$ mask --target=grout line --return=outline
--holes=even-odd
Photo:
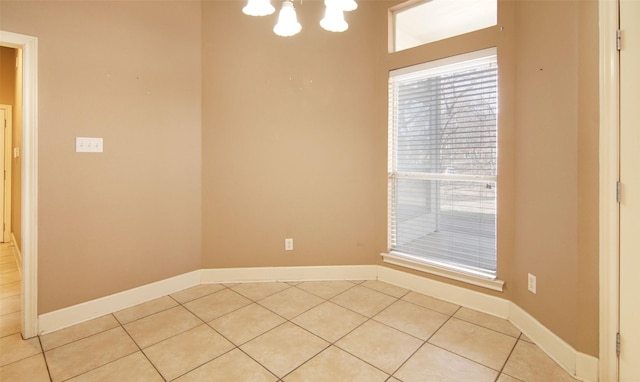
[[[497,377],[496,378],[496,382],[502,373],[503,375],[504,368],[505,368],[517,345],[520,341],[525,341],[523,340],[522,339],[522,331],[519,336],[517,338],[511,350],[508,355],[499,371],[499,373]]]
[[[299,365],[295,367],[284,375],[281,379],[282,379],[288,376],[309,362],[314,359],[319,355],[331,347],[332,345],[329,343],[328,345],[318,352],[310,357]],[[328,343],[329,342],[325,340],[325,342],[327,342]]]
[[[339,339],[335,341],[332,345],[344,352],[355,358],[372,367],[382,372],[390,377],[392,376],[392,372],[391,374],[383,370],[379,367],[365,360],[345,349],[336,344],[338,343],[337,342],[344,338],[355,331],[359,328],[363,326],[368,322],[373,320],[373,318],[368,318],[368,319],[346,334]]]
[[[44,361],[48,376],[49,376],[49,381],[53,381],[53,380],[49,366],[49,362],[47,360],[40,337],[41,336],[37,336],[39,345],[41,350],[41,353]]]
[[[237,292],[235,292],[251,301],[251,303],[233,311],[233,312],[229,312],[222,316],[218,317],[208,322],[211,322],[219,318],[223,317],[245,307],[255,304],[275,314],[279,317],[283,318],[285,321],[266,331],[244,342],[240,345],[237,345],[232,341],[212,327],[212,329],[217,332],[226,339],[232,344],[234,345],[234,349],[238,349],[240,351],[259,365],[280,381],[282,379],[278,376],[271,370],[247,353],[240,347],[247,343],[283,325],[290,321],[280,315],[261,305],[257,302],[262,299],[252,299]],[[211,327],[209,323],[206,324]],[[269,296],[267,296],[262,298],[263,299]],[[286,288],[282,290],[289,289]],[[268,295],[270,296],[274,294]]]
[[[227,313],[210,321],[205,323],[208,326],[226,340],[233,345],[233,348],[226,352],[210,360],[203,364],[197,367],[201,367],[208,363],[225,355],[236,349],[244,354],[255,362],[276,378],[279,382],[282,379],[271,370],[243,350],[241,347],[251,341],[291,321],[277,313],[272,311],[258,303],[259,300],[254,300],[237,292],[235,292],[251,301],[251,303],[235,310]],[[214,328],[210,323],[220,318],[254,304],[263,308],[283,319],[284,321],[270,329],[251,338],[238,345],[236,344],[229,338]],[[264,297],[261,299],[263,299],[272,295]],[[194,371],[193,369],[188,372]],[[280,291],[288,289],[286,288]]]
[[[437,298],[426,295],[424,296],[430,297],[436,300],[444,302],[451,305],[457,306],[457,308],[451,314],[440,311],[433,308],[428,307],[405,299],[404,297],[408,295],[409,293],[408,294],[398,299],[400,300],[414,305],[420,307],[451,317],[458,312],[462,306],[456,304],[445,302],[447,301],[437,299]],[[410,291],[410,293],[415,293],[419,294],[421,293]]]
[[[430,345],[438,348],[456,356],[464,359],[483,367],[490,370],[497,372],[499,376],[500,372],[498,370],[486,365],[481,363],[466,356],[457,353],[451,350],[438,345],[430,342],[426,342]]]
[[[153,362],[149,359],[147,355],[141,347],[135,340],[122,324],[119,325],[135,345],[138,349],[138,350],[145,358],[158,374],[165,382],[167,381],[157,368]]]
[[[262,284],[265,282],[253,283],[246,283],[234,284],[233,286],[229,287],[228,288],[234,292],[237,293],[253,302],[257,302],[265,299],[272,296],[285,291],[291,288],[295,288],[296,286],[295,285],[291,285],[286,282],[282,282],[278,281],[273,283],[286,285],[288,286],[284,288],[268,294],[257,299],[255,299],[242,293],[242,292],[235,290],[234,287],[242,285],[251,284]]]
[[[180,307],[186,310],[190,314],[194,316],[200,323],[179,332],[171,335],[159,341],[152,343],[148,344],[145,348],[141,348],[137,342],[122,324],[121,326],[123,329],[132,339],[141,350],[151,347],[171,338],[173,338],[196,328],[203,325],[207,325],[207,323],[199,317],[192,312],[185,308],[181,306],[176,306],[171,309]]]
[[[410,290],[390,284],[383,281],[377,280],[366,280],[360,284],[362,286],[366,288],[386,295],[397,299],[401,299],[405,296],[411,292],[411,290]],[[367,281],[373,281],[381,283],[392,286],[392,287],[404,290],[404,291],[401,296],[396,296],[392,294],[374,288],[366,285]]]
[[[147,301],[133,306],[134,307],[127,308],[111,313],[119,324],[124,327],[124,326],[152,316],[169,310],[175,308],[181,304],[174,305],[139,317],[133,320],[127,322],[123,322],[116,316],[116,312],[117,313],[136,307],[140,305],[146,304],[151,302],[165,297],[169,297],[174,301],[176,301],[168,295],[162,296],[158,298]]]
[[[514,327],[520,333],[517,337],[503,332],[499,330],[486,326],[472,320],[456,316],[454,315],[464,308],[461,306],[452,316],[452,318],[469,323],[482,328],[513,338],[517,340],[521,338],[522,332],[507,320],[502,318],[489,315],[492,319],[494,318],[500,320],[502,320]],[[485,314],[487,313],[479,312]],[[466,308],[469,309],[471,308]]]
[[[516,341],[500,370],[494,369],[475,360],[468,358],[468,357],[436,344],[429,342],[445,325],[453,319],[459,319],[453,316],[463,307],[459,307],[435,332],[425,341],[421,348],[428,344],[432,346],[436,347],[449,353],[472,362],[485,368],[499,372],[495,378],[498,378],[512,353],[516,343],[519,341]],[[397,370],[393,373],[395,373],[399,370]],[[481,327],[483,326],[475,325]],[[514,337],[508,336],[512,338]]]
[[[237,349],[238,349],[233,343],[231,344],[235,346],[230,349],[230,350],[226,351],[215,357],[206,361],[205,362],[185,371],[185,372],[174,377],[171,381],[176,380],[187,374],[191,373],[191,372],[200,368],[215,360],[220,358],[229,353]]]
[[[319,298],[323,301],[296,315],[290,318],[285,317],[271,309],[258,302],[290,288],[287,288],[256,300],[252,300],[252,304],[255,304],[271,312],[281,318],[285,320],[285,321],[245,342],[241,345],[235,346],[241,351],[276,377],[280,381],[287,376],[325,351],[333,346],[342,351],[383,372],[388,375],[389,374],[359,358],[345,350],[335,345],[335,343],[371,319],[357,312],[351,311],[368,319],[358,325],[353,329],[335,341],[331,342],[325,339],[292,321],[294,319],[327,302],[332,303],[345,309],[349,309],[332,302],[328,299],[301,288],[296,287],[302,283],[294,285],[290,285],[290,287],[296,288]],[[290,371],[281,378],[276,375],[268,368],[252,357],[239,347],[286,324],[287,322],[303,330],[327,343],[327,346]],[[339,293],[332,297],[333,298],[351,289],[360,284],[355,284],[346,290]]]
[[[189,288],[184,289],[170,294],[166,296],[171,298],[177,303],[180,305],[183,305],[211,295],[222,291],[225,289],[232,289],[227,286],[223,284],[199,284],[199,285]],[[221,289],[207,293],[183,302],[178,301],[173,295],[177,294],[183,291],[203,285],[217,285],[221,286]]]
[[[222,285],[227,289],[250,301],[250,303],[234,310],[228,312],[207,322],[198,317],[206,325],[216,333],[230,343],[233,347],[229,350],[201,364],[194,368],[189,370],[174,379],[176,379],[189,373],[237,349],[255,362],[280,381],[280,378],[276,375],[268,368],[263,365],[252,357],[242,349],[239,347],[266,333],[286,323],[288,320],[275,312],[271,312],[286,320],[284,322],[246,341],[241,345],[237,345],[229,338],[214,328],[210,323],[220,318],[238,311],[254,304],[270,311],[269,309],[261,305],[255,300],[237,291],[233,290],[232,286]],[[293,286],[289,286],[289,287],[268,295],[260,299],[260,300],[288,289]],[[201,298],[223,291],[221,290],[202,296],[197,299]],[[196,315],[181,303],[177,302],[183,307],[193,314]],[[198,300],[195,299],[188,302]]]
[[[275,373],[265,366],[261,364],[258,360],[255,359],[238,346],[235,348],[237,349],[255,362],[276,378],[279,381],[283,380],[275,374]]]
[[[66,344],[55,347],[46,351],[48,352],[79,341],[113,330],[120,328],[124,331],[124,333],[131,337],[127,331],[120,325],[111,328],[95,333],[86,336],[74,341],[70,342]],[[124,358],[129,356],[135,353],[135,350],[134,352],[126,354],[120,357],[105,363],[92,368],[81,373],[70,377],[65,380],[67,380],[83,375]],[[49,371],[49,365],[47,361],[45,356],[45,361],[47,364],[47,368]],[[139,348],[138,344],[131,338],[135,345]],[[50,378],[53,379],[50,374]],[[40,339],[40,336],[37,337]]]
[[[180,306],[195,317],[203,323],[185,331],[169,337],[164,339],[156,344],[150,345],[147,348],[155,345],[182,334],[189,330],[196,328],[202,325],[205,325],[230,343],[233,347],[229,350],[203,363],[198,365],[173,378],[173,380],[177,379],[203,366],[212,361],[221,357],[238,348],[236,345],[221,333],[214,328],[201,318],[191,311],[181,303],[169,295],[170,297],[179,304],[175,307]],[[146,358],[149,362],[164,380],[167,381],[164,377],[149,358],[142,348],[141,351]],[[206,294],[195,299],[184,302],[186,303],[223,291],[223,289]],[[226,289],[230,289],[225,286],[223,285]],[[135,344],[139,347],[137,343]],[[226,313],[228,314],[232,312]]]
[[[462,305],[449,317],[450,318],[437,329],[427,341],[430,345],[435,346],[441,349],[453,354],[471,361],[475,363],[490,369],[498,371],[498,377],[502,369],[510,356],[518,341],[517,339],[513,346],[502,367],[501,370],[497,370],[490,367],[467,357],[433,343],[428,341],[447,323],[453,319],[459,320],[476,326],[484,329],[491,330],[475,323],[466,321],[461,319],[457,317],[454,317],[456,313],[462,309]],[[515,338],[500,332],[494,331],[494,332],[502,334],[511,338]]]
[[[421,349],[425,347],[426,344],[433,345],[428,341],[450,321],[453,316],[460,308],[459,308],[454,312],[445,320],[440,324],[437,329],[433,331],[430,336],[424,340],[421,339],[423,342],[411,355],[404,360],[398,368],[391,373],[391,376],[393,376]],[[400,329],[395,328],[399,331]],[[422,308],[429,309],[424,307]],[[440,313],[442,312],[437,312]]]
[[[394,376],[410,359],[415,356],[417,352],[421,350],[427,343],[427,341],[423,341],[422,344],[403,361],[390,375],[391,376],[397,379],[400,379],[395,377]]]
[[[45,350],[43,347],[43,351],[47,352],[68,345],[81,341],[81,340],[89,338],[117,328],[119,326],[123,326],[116,320],[117,326],[107,328],[94,333],[87,334],[82,337],[76,339],[72,341],[61,344]],[[92,319],[94,320],[98,319],[114,314],[109,314]],[[51,332],[44,335],[39,335],[36,337],[40,338],[49,334],[55,333],[57,332]],[[93,320],[89,320],[84,322],[77,325],[82,325]],[[63,330],[74,327],[75,325],[73,326],[61,329],[59,330]]]

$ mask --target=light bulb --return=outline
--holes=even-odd
[[[242,10],[245,14],[253,16],[263,16],[272,14],[275,10],[275,9],[270,2],[270,0],[248,0],[247,4]]]
[[[285,37],[291,36],[296,34],[301,31],[301,26],[297,19],[297,18],[293,4],[290,0],[285,0],[282,5],[279,15],[278,21],[273,29],[275,34]]]
[[[325,13],[325,17],[320,21],[320,25],[326,30],[334,32],[342,32],[348,29],[348,25],[344,19],[344,14],[342,6],[342,0],[326,0],[325,3],[326,8]]]
[[[352,11],[356,9],[357,9],[358,5],[355,0],[342,0],[342,9],[345,11]]]

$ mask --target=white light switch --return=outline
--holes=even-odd
[[[103,152],[103,138],[78,137],[76,137],[76,152],[95,152],[93,153]]]

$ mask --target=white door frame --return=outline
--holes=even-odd
[[[619,27],[619,6],[617,0],[600,0],[599,5],[600,45],[600,118],[599,151],[600,155],[599,210],[599,303],[599,381],[618,381],[618,361],[616,353],[616,336],[619,326],[619,208],[617,201],[617,183],[619,179],[619,56],[616,40],[616,32]]]
[[[4,203],[3,220],[4,226],[1,230],[2,242],[7,243],[11,242],[11,235],[12,231],[11,222],[11,182],[12,168],[11,164],[12,158],[12,117],[13,107],[10,105],[0,105],[8,114],[7,123],[4,130],[4,158],[0,158],[4,172],[4,197],[0,202]]]
[[[31,338],[38,334],[37,288],[38,214],[37,198],[38,186],[38,127],[37,46],[37,38],[0,30],[0,45],[21,49],[23,56],[23,136],[21,152],[22,169],[21,180],[22,208],[21,206],[22,230],[21,252],[23,260],[22,269],[22,334],[24,338]]]

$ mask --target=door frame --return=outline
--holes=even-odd
[[[599,0],[599,6],[600,90],[599,175],[599,302],[599,381],[618,381],[618,359],[616,353],[616,337],[619,327],[619,206],[617,202],[617,183],[619,179],[619,130],[620,126],[619,117],[619,54],[616,34],[619,27],[619,0]]]
[[[21,212],[22,223],[21,228],[22,237],[20,250],[22,255],[22,334],[24,338],[31,338],[38,334],[37,288],[38,222],[38,94],[37,46],[38,42],[36,37],[9,32],[0,30],[0,45],[15,48],[22,50],[23,90],[23,135],[21,153],[22,168],[21,179],[21,195],[22,199]]]
[[[8,112],[7,124],[4,130],[4,158],[1,158],[3,165],[3,170],[5,171],[4,180],[4,198],[0,202],[4,203],[3,220],[4,226],[0,235],[2,238],[2,242],[6,243],[11,242],[12,238],[11,235],[12,231],[11,220],[11,182],[12,168],[11,164],[12,158],[12,147],[13,143],[12,138],[12,119],[13,107],[10,105],[0,105],[1,108]]]

